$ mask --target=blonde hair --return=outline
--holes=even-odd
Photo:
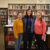
[[[42,23],[42,14],[41,10],[37,10],[36,13],[39,12],[37,13],[41,14],[41,16],[40,20]]]

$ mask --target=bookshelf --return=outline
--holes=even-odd
[[[14,39],[15,41],[13,31],[13,25],[5,25],[4,28],[4,34],[5,32],[4,36],[4,40],[5,44],[4,42],[5,46],[5,50],[14,50],[15,49],[14,45],[15,47],[15,43]],[[21,40],[20,49],[24,50],[23,49],[23,39]],[[34,43],[35,43],[33,38],[32,45],[32,49],[35,49]]]
[[[1,25],[7,25],[8,23],[8,9],[6,8],[0,8],[0,15]]]
[[[29,7],[31,10],[35,9],[35,3],[34,5],[32,4],[8,4],[8,24],[12,25],[15,18],[16,19],[17,18],[17,14],[20,10],[24,16],[26,13],[26,11]],[[33,13],[34,15],[34,12]]]
[[[17,12],[20,11],[23,13],[23,17],[26,13],[26,11],[29,7],[32,11],[34,16],[35,14],[35,13],[39,8],[41,10],[42,14],[43,17],[46,22],[47,25],[50,25],[50,4],[8,4],[8,23],[9,25],[13,25],[14,18],[15,20],[17,17]]]

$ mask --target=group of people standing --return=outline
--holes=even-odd
[[[46,29],[46,23],[43,19],[42,17],[42,13],[40,11],[36,11],[36,15],[34,16],[33,17],[32,12],[29,8],[26,12],[26,15],[22,17],[22,13],[20,12],[18,12],[17,17],[18,18],[14,21],[13,28],[15,41],[15,50],[20,50],[20,44],[23,36],[23,50],[27,50],[27,44],[28,42],[28,46],[29,50],[31,50],[32,42],[33,36],[34,34],[37,42],[38,48],[38,50],[44,50],[44,42],[43,41],[45,37]]]

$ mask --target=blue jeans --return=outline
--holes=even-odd
[[[18,39],[15,39],[15,50],[20,50],[20,44],[22,37],[22,33],[19,33],[18,35]]]

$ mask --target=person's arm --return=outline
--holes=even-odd
[[[33,27],[34,29],[34,25],[36,18],[36,16],[33,16],[34,21],[33,22]],[[33,31],[34,33],[34,30]]]
[[[42,40],[44,40],[46,31],[46,23],[43,19],[43,29]]]
[[[17,24],[16,23],[18,22],[14,21],[13,26],[13,30],[15,38],[18,38],[17,29]]]
[[[36,20],[36,16],[33,16],[34,22]]]
[[[33,34],[34,30],[34,24],[36,17],[37,16],[33,16],[32,21],[31,19],[32,22],[31,27],[31,31]]]
[[[24,16],[23,15],[22,20],[24,20]]]

